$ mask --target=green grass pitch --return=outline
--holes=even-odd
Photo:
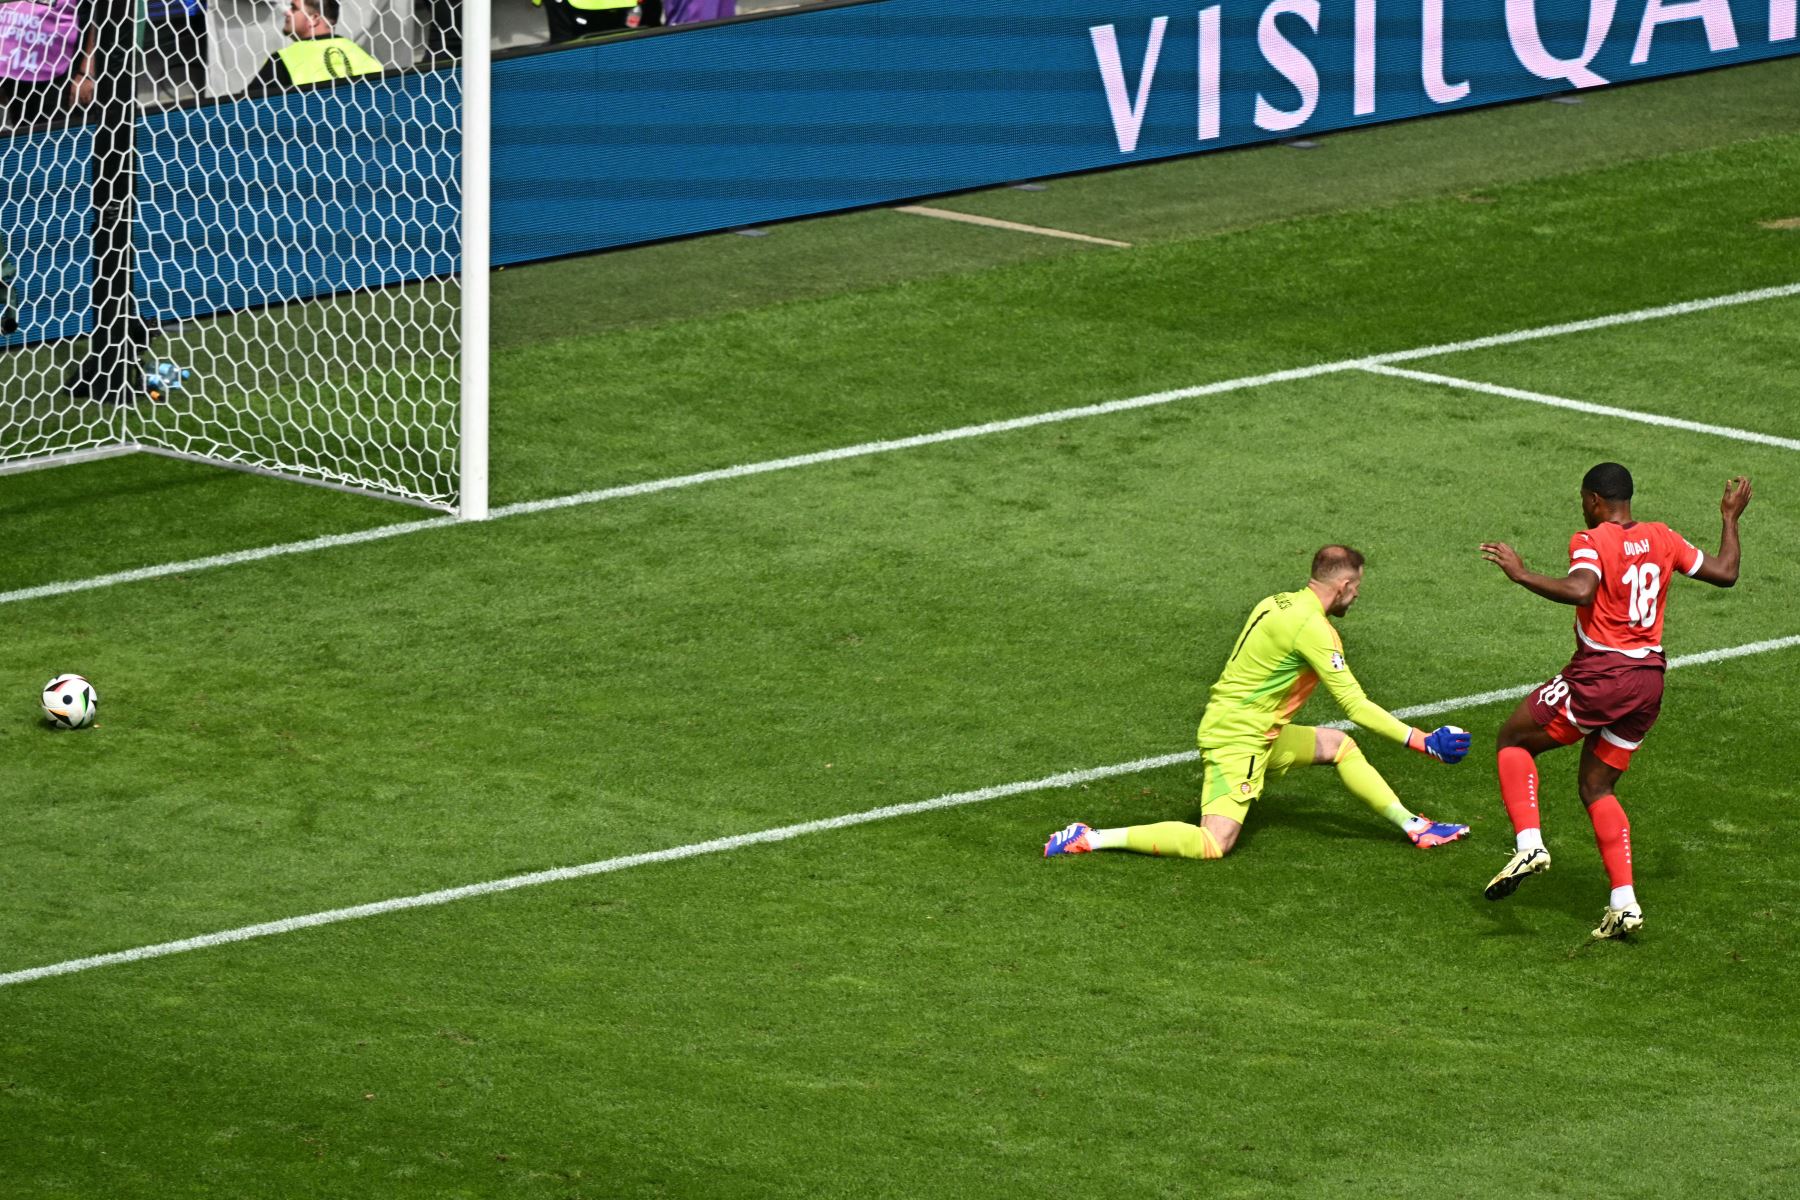
[[[1364,735],[1365,749],[1412,808],[1474,826],[1467,841],[1421,854],[1318,771],[1275,783],[1225,862],[1039,857],[1051,829],[1191,816],[1197,772],[1183,763],[248,941],[0,986],[0,1197],[1622,1197],[1794,1195],[1800,835],[1792,735],[1800,645],[1674,669],[1662,719],[1623,785],[1649,927],[1629,943],[1587,944],[1606,886],[1566,751],[1542,763],[1554,872],[1494,906],[1479,891],[1511,846],[1490,760],[1506,701],[1445,713],[1478,737],[1469,762],[1447,769]],[[1351,370],[1135,410],[37,599],[8,599],[0,974],[283,918],[675,847],[1188,750],[1208,684],[1250,604],[1298,581],[1319,542],[1347,539],[1370,556],[1363,598],[1340,626],[1361,680],[1393,709],[1537,682],[1566,661],[1570,614],[1507,584],[1474,547],[1504,538],[1541,569],[1559,569],[1584,469],[1617,458],[1639,476],[1638,511],[1716,546],[1718,493],[1729,474],[1756,479],[1737,589],[1676,583],[1665,636],[1677,656],[1800,635],[1800,451]],[[874,212],[505,273],[496,282],[494,499],[503,505],[1800,281],[1798,215],[1800,64],[1782,63],[1334,138],[1309,155],[1277,147],[944,201],[973,212],[1133,241],[1120,251]],[[0,593],[413,519],[410,509],[183,463],[137,456],[0,479]],[[1796,296],[1419,360],[1408,367],[1652,414],[1800,439]],[[34,688],[61,669],[90,674],[103,697],[95,730],[55,735],[36,721]],[[641,299],[584,316],[597,288]]]

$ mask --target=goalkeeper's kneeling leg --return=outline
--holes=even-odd
[[[1147,825],[1133,826],[1127,831],[1126,848],[1135,852],[1160,856],[1175,856],[1198,859],[1215,859],[1223,857],[1230,847],[1230,842],[1223,842],[1211,831],[1203,827],[1182,822],[1170,821]]]
[[[1345,736],[1333,760],[1342,781],[1348,790],[1364,802],[1372,811],[1402,828],[1413,815],[1401,802],[1382,776],[1365,757],[1353,738]]]

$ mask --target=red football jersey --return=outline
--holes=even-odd
[[[1661,638],[1668,583],[1676,570],[1692,577],[1704,561],[1703,553],[1679,534],[1660,523],[1638,521],[1623,525],[1609,521],[1571,536],[1569,573],[1587,569],[1600,577],[1600,587],[1591,606],[1577,608],[1575,627],[1579,645],[1591,650],[1617,653],[1639,659],[1662,653]]]

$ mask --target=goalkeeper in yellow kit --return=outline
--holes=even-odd
[[[1438,823],[1407,810],[1350,736],[1336,729],[1288,724],[1321,680],[1353,723],[1443,762],[1457,763],[1469,752],[1469,734],[1448,725],[1427,734],[1398,720],[1366,696],[1345,661],[1341,639],[1328,617],[1344,615],[1357,598],[1363,574],[1364,556],[1347,546],[1327,545],[1315,554],[1307,587],[1266,598],[1252,610],[1210,695],[1198,735],[1204,779],[1200,825],[1174,821],[1125,828],[1093,829],[1078,821],[1055,834],[1045,846],[1045,856],[1112,849],[1213,860],[1230,852],[1266,779],[1300,765],[1334,765],[1347,788],[1424,849],[1454,841],[1468,833],[1467,825]]]

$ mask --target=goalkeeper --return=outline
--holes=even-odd
[[[1350,736],[1336,729],[1288,724],[1321,679],[1346,715],[1356,724],[1445,763],[1458,763],[1469,751],[1470,735],[1447,725],[1427,734],[1396,719],[1366,696],[1346,663],[1340,636],[1328,617],[1345,615],[1357,597],[1363,575],[1364,556],[1345,545],[1326,545],[1314,556],[1308,585],[1298,590],[1267,597],[1252,610],[1211,693],[1198,734],[1204,778],[1200,823],[1168,822],[1112,829],[1092,829],[1079,821],[1054,834],[1045,846],[1045,856],[1113,849],[1212,860],[1230,853],[1266,780],[1299,765],[1334,765],[1346,787],[1423,849],[1454,841],[1468,833],[1467,825],[1437,823],[1408,811]]]

